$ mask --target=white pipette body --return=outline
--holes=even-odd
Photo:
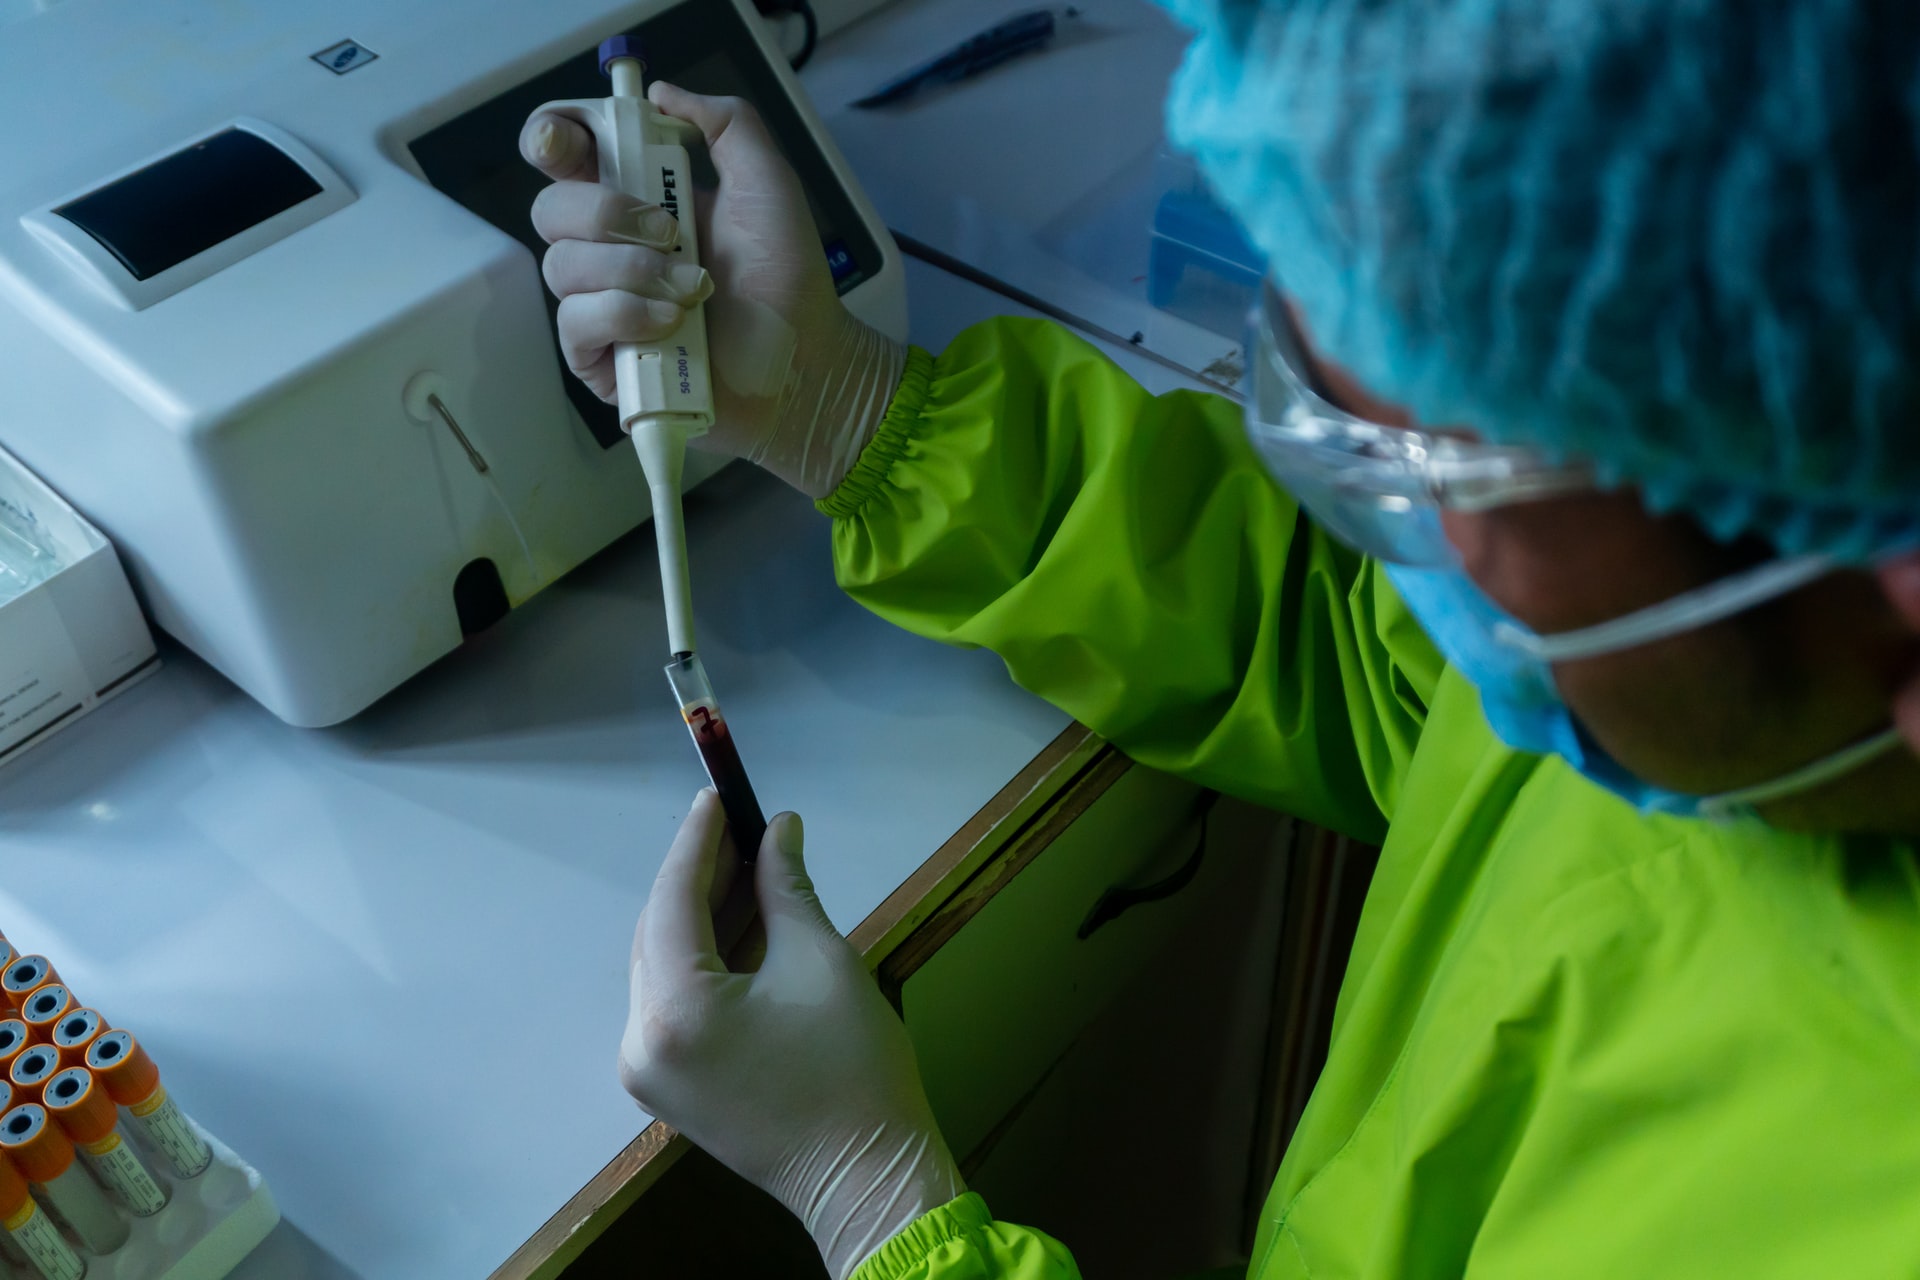
[[[713,403],[703,302],[692,307],[672,335],[651,343],[617,343],[614,356],[620,422],[632,438],[650,488],[670,648],[676,654],[696,651],[681,496],[686,443],[713,425]],[[602,183],[666,209],[679,223],[678,239],[669,255],[677,262],[698,263],[698,235],[692,208],[691,170],[685,142],[699,137],[694,126],[659,112],[644,96],[644,63],[636,40],[617,36],[601,45],[601,64],[613,80],[609,98],[549,103],[542,108],[580,122],[595,135]]]

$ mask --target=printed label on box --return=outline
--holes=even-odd
[[[0,656],[0,759],[52,725],[84,709],[89,700],[87,680],[68,633],[47,593],[35,590],[10,602],[0,614],[0,655],[16,655],[12,661]]]

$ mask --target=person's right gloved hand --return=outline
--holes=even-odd
[[[678,226],[666,210],[600,185],[594,139],[582,125],[537,111],[522,129],[523,157],[556,181],[534,201],[533,225],[548,245],[542,274],[558,298],[560,346],[570,367],[602,400],[615,401],[612,344],[660,340],[674,331],[692,304],[705,300],[717,421],[696,446],[748,458],[816,498],[829,494],[849,471],[884,416],[905,365],[901,347],[848,312],[837,295],[801,185],[751,106],[738,99],[705,97],[655,82],[648,97],[660,110],[693,123],[703,134],[720,181],[716,193],[694,193],[705,271],[670,257]]]

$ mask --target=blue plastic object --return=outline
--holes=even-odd
[[[632,57],[645,65],[646,61],[643,41],[637,36],[624,34],[611,37],[602,42],[599,48],[599,65],[603,75],[610,75],[609,65],[613,60],[623,57]]]
[[[1148,301],[1155,307],[1226,337],[1238,338],[1244,335],[1246,313],[1256,300],[1267,262],[1228,213],[1201,190],[1174,190],[1161,196],[1153,216],[1148,268]]]

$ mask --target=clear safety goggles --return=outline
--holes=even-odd
[[[1324,529],[1360,551],[1386,563],[1422,568],[1450,567],[1459,563],[1439,521],[1442,510],[1470,512],[1592,489],[1595,477],[1585,466],[1555,463],[1531,449],[1486,444],[1427,429],[1394,427],[1368,421],[1332,404],[1315,384],[1303,339],[1284,301],[1269,282],[1252,317],[1251,385],[1245,413],[1250,438],[1273,475]]]
[[[1484,444],[1447,433],[1374,423],[1338,407],[1315,384],[1303,337],[1279,293],[1268,282],[1252,318],[1251,387],[1245,413],[1249,436],[1272,474],[1322,528],[1377,561],[1412,569],[1461,569],[1439,517],[1444,510],[1471,512],[1595,489],[1595,477],[1587,466],[1557,463],[1527,448]],[[1492,623],[1490,637],[1498,646],[1542,667],[1621,651],[1700,628],[1790,593],[1840,567],[1826,556],[1804,555],[1772,560],[1612,620],[1572,631],[1541,635],[1507,618]],[[1898,730],[1889,727],[1772,780],[1699,800],[1700,813],[1721,816],[1821,785],[1896,749],[1903,740]]]

